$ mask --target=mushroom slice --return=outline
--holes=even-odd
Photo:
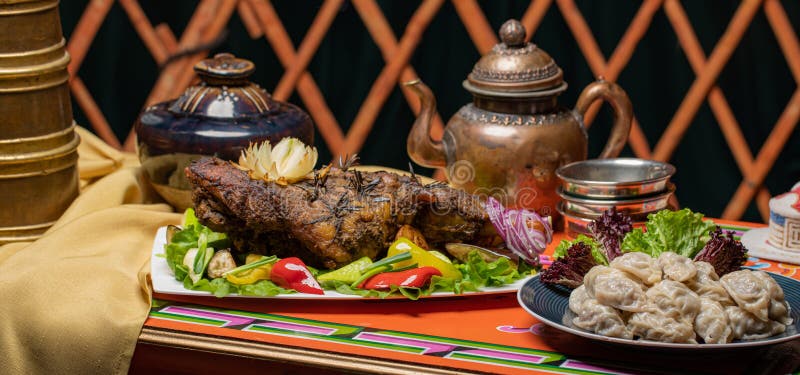
[[[236,266],[233,256],[231,254],[229,249],[225,249],[218,251],[214,254],[209,263],[207,272],[209,277],[213,279],[223,277],[224,273],[237,267]]]

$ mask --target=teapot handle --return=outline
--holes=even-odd
[[[615,83],[606,81],[601,76],[597,81],[593,82],[586,87],[580,95],[577,101],[575,110],[583,117],[590,106],[595,100],[602,98],[610,103],[614,111],[614,124],[607,142],[599,158],[609,158],[618,156],[621,152],[625,145],[631,128],[632,115],[632,105],[629,98],[623,89]]]

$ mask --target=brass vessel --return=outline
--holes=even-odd
[[[58,10],[58,1],[0,0],[0,188],[3,198],[0,202],[0,243],[35,240],[57,220],[78,194],[77,151],[79,140],[72,117],[67,68],[69,57],[65,49]]]
[[[558,216],[556,206],[560,199],[556,191],[560,183],[555,171],[560,166],[587,158],[588,137],[583,124],[583,116],[591,103],[601,98],[611,102],[615,115],[613,130],[600,158],[616,157],[627,142],[632,116],[631,103],[625,92],[618,85],[601,79],[588,85],[582,92],[574,109],[560,107],[556,98],[567,88],[562,71],[548,54],[533,44],[525,42],[525,30],[519,21],[509,20],[500,29],[501,42],[477,62],[463,85],[473,96],[473,101],[460,109],[448,122],[441,141],[433,141],[429,134],[431,119],[435,109],[435,98],[427,87],[419,81],[407,83],[421,98],[422,109],[410,132],[407,143],[408,154],[414,162],[424,166],[444,168],[450,183],[471,193],[494,196],[507,206],[536,209],[540,214]]]

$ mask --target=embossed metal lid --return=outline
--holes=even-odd
[[[238,58],[228,53],[220,53],[209,59],[202,60],[195,65],[194,69],[202,81],[199,85],[189,87],[169,108],[171,112],[187,115],[198,115],[222,119],[260,116],[269,113],[272,109],[277,107],[276,103],[266,91],[259,86],[249,81],[249,77],[255,70],[254,64],[249,60]]]
[[[491,51],[481,58],[475,65],[468,77],[463,83],[464,88],[475,94],[500,97],[531,97],[555,95],[566,89],[562,71],[548,54],[533,44],[525,41],[526,31],[523,25],[519,21],[512,19],[504,23],[499,32],[501,42],[493,47]]]

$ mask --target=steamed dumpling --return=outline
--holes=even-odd
[[[671,252],[664,252],[658,257],[657,262],[658,266],[660,267],[665,278],[680,282],[685,282],[692,279],[696,276],[697,270],[692,260],[684,256]]]
[[[636,312],[645,310],[647,305],[645,293],[641,284],[626,273],[617,269],[599,265],[592,268],[584,277],[584,284],[588,295],[596,300],[601,304],[622,310]]]
[[[757,319],[765,322],[769,320],[769,311],[771,296],[768,292],[769,286],[762,277],[756,275],[756,273],[749,270],[739,270],[727,274],[721,277],[720,281],[722,285],[731,297],[741,309],[750,313]]]
[[[695,261],[694,263],[696,270],[697,268],[697,273],[696,278],[702,281],[719,281],[719,277],[714,268],[710,263],[703,261]]]
[[[770,302],[768,310],[768,317],[770,320],[774,320],[786,325],[791,324],[793,320],[789,315],[790,308],[784,298],[784,293],[782,289],[773,278],[763,271],[752,271],[753,274],[764,282],[767,287],[767,293],[770,298]]]
[[[700,311],[694,320],[694,329],[697,335],[704,340],[705,343],[714,344],[731,342],[733,338],[733,333],[723,306],[717,301],[707,298],[700,298]]]
[[[735,304],[719,281],[719,278],[711,264],[703,261],[694,262],[697,272],[695,278],[686,282],[687,286],[701,297],[709,298],[719,303],[724,306],[733,305]]]
[[[645,340],[678,343],[697,343],[695,339],[695,333],[691,324],[681,320],[676,320],[672,318],[656,312],[639,312],[633,314],[628,321],[628,328],[633,335]]]
[[[734,339],[748,340],[766,338],[785,331],[786,326],[776,321],[764,321],[759,319],[753,314],[737,306],[729,306],[725,308],[725,312],[732,330]]]
[[[597,300],[589,298],[582,301],[580,305],[579,311],[573,311],[576,315],[572,321],[575,326],[604,336],[615,337],[630,339],[633,337],[631,333],[627,328],[618,311],[611,307],[598,303]]]
[[[576,314],[578,314],[582,307],[581,307],[584,302],[590,298],[586,291],[585,285],[582,285],[572,291],[569,298],[569,309]]]
[[[690,324],[695,320],[695,318],[700,311],[700,299],[697,294],[692,291],[682,283],[670,280],[663,280],[658,283],[646,291],[647,300],[654,306],[658,313],[677,320],[683,320]]]
[[[636,277],[646,285],[651,286],[660,281],[662,277],[662,272],[655,259],[647,254],[640,252],[628,252],[613,259],[610,264],[610,267],[624,271]]]

